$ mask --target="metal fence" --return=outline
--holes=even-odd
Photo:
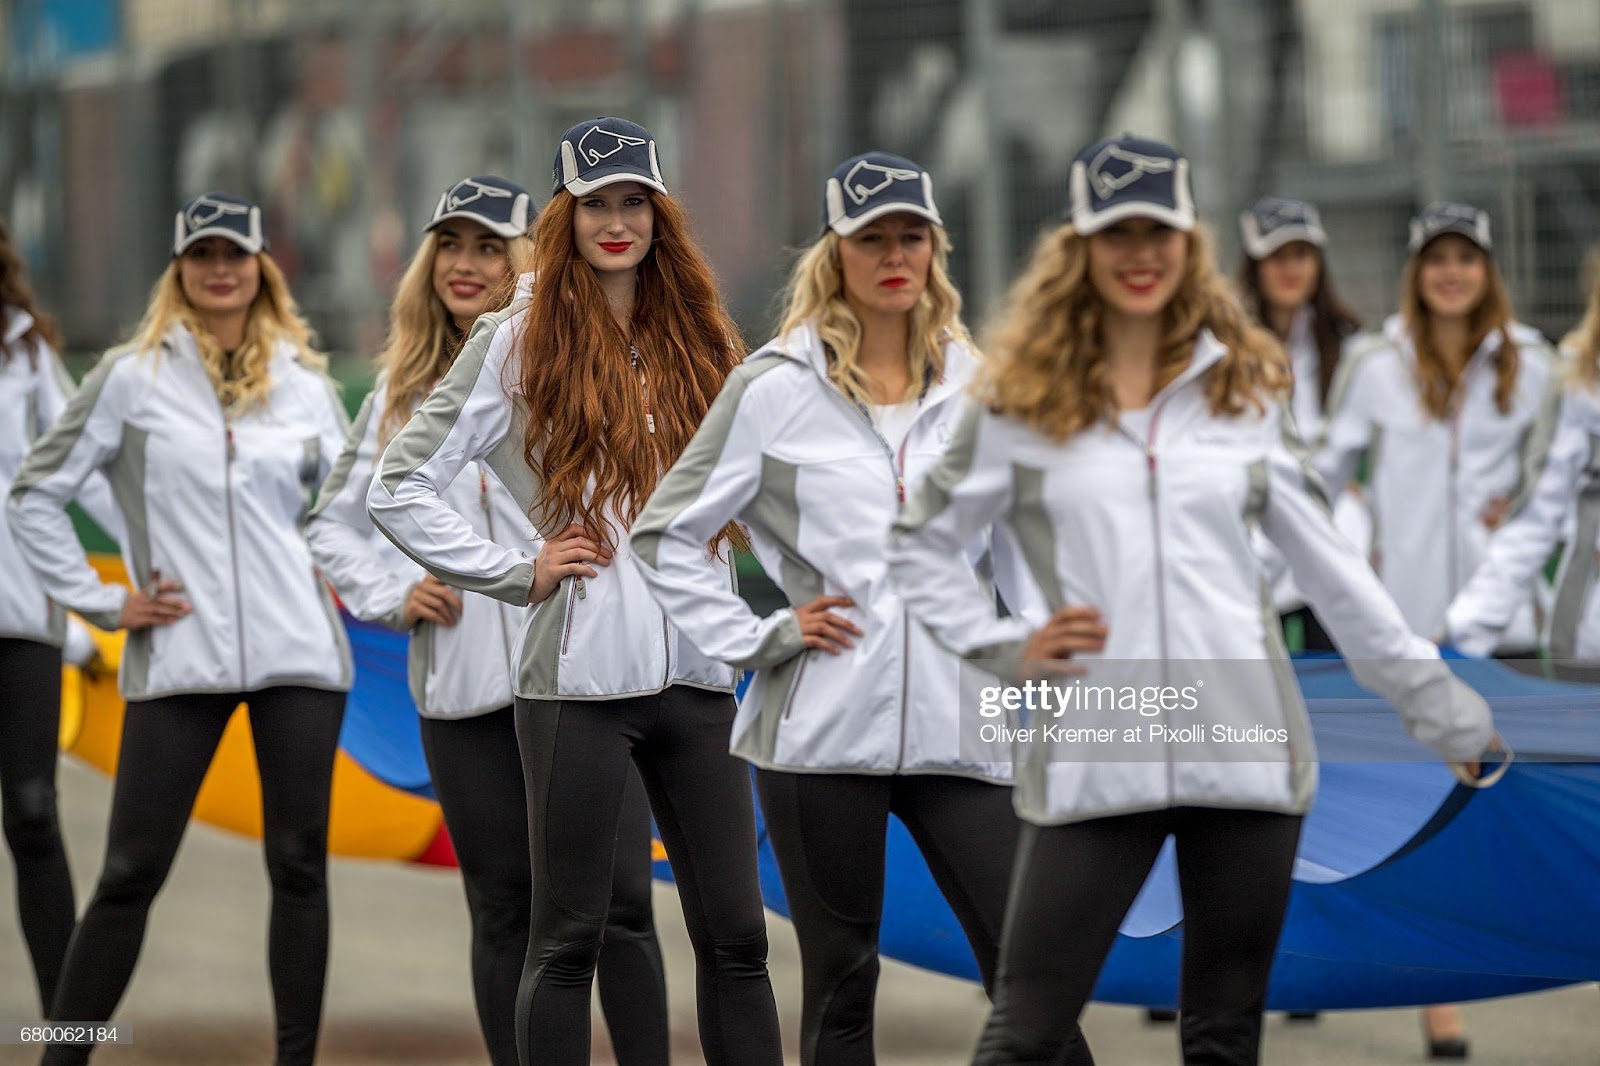
[[[0,71],[0,206],[76,347],[108,345],[134,320],[163,261],[175,204],[205,187],[238,190],[264,203],[274,250],[329,347],[355,359],[375,349],[388,296],[439,190],[466,173],[503,172],[544,193],[554,137],[584,115],[624,112],[656,130],[668,177],[689,206],[733,307],[753,339],[765,331],[793,250],[818,232],[821,179],[841,155],[878,146],[927,164],[958,250],[956,272],[979,319],[1064,202],[1068,163],[1077,148],[1100,133],[1128,128],[1177,141],[1193,158],[1198,196],[1231,262],[1238,208],[1267,191],[1306,196],[1320,203],[1332,237],[1331,263],[1346,295],[1372,323],[1390,308],[1404,252],[1405,218],[1425,200],[1445,195],[1479,202],[1494,214],[1500,258],[1523,318],[1558,337],[1580,314],[1580,264],[1600,233],[1600,3],[1579,0],[538,0],[7,0],[0,9],[9,48]]]

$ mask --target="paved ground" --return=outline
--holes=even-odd
[[[321,1066],[484,1066],[469,999],[465,913],[457,883],[450,874],[392,865],[341,861],[333,867],[334,941]],[[194,827],[152,918],[145,954],[120,1016],[136,1024],[134,1046],[103,1050],[94,1061],[110,1066],[264,1066],[272,1060],[264,953],[266,880],[255,844],[203,827]],[[1600,992],[1586,987],[1468,1007],[1467,1012],[1479,1066],[1600,1066]],[[943,1066],[963,1063],[985,1012],[977,987],[887,963],[879,1001],[880,1066]],[[1415,1011],[1386,1011],[1328,1016],[1311,1026],[1270,1019],[1266,1062],[1312,1066],[1371,1066],[1424,1062]],[[1177,1060],[1171,1027],[1151,1027],[1132,1009],[1095,1006],[1085,1022],[1102,1066],[1169,1066]],[[62,768],[64,814],[81,894],[87,893],[100,861],[110,782],[69,761]],[[678,1066],[697,1062],[690,953],[671,889],[660,888],[656,902],[668,958]],[[33,1018],[33,988],[11,906],[10,863],[0,863],[0,1021]],[[797,954],[786,922],[772,920],[774,983],[791,1045],[797,1022],[799,995]],[[36,1053],[0,1046],[0,1064],[37,1062]],[[602,1036],[596,1045],[596,1063],[610,1063]]]

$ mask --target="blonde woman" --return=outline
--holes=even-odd
[[[1600,269],[1595,269],[1584,320],[1561,343],[1568,360],[1565,392],[1558,426],[1547,463],[1524,510],[1495,532],[1481,565],[1453,601],[1447,614],[1446,637],[1463,651],[1475,655],[1491,654],[1567,527],[1570,515],[1576,517],[1576,533],[1568,538],[1557,579],[1554,609],[1550,612],[1546,642],[1552,657],[1565,668],[1579,662],[1589,669],[1600,663],[1600,598],[1591,595],[1598,573],[1596,543],[1600,536],[1600,388]]]
[[[102,875],[75,934],[48,1018],[69,1022],[110,1019],[132,975],[150,906],[169,870],[222,731],[239,703],[246,703],[261,780],[266,865],[273,890],[268,950],[280,1066],[312,1063],[320,1024],[328,939],[326,841],[331,775],[352,667],[344,630],[300,531],[312,497],[342,446],[347,426],[341,405],[281,273],[266,251],[259,207],[215,192],[190,200],[176,216],[172,258],[129,345],[109,352],[26,459],[11,490],[9,515],[14,540],[50,596],[103,628],[129,630],[119,678],[127,702]],[[97,470],[108,477],[128,528],[122,552],[135,588],[103,583],[86,559],[63,507]],[[52,1045],[42,1060],[50,1066],[88,1061],[91,1045]]]
[[[888,822],[892,813],[908,827],[965,931],[986,986],[993,978],[1017,824],[1010,808],[1008,753],[963,741],[958,716],[959,662],[910,619],[889,586],[883,551],[886,529],[940,454],[978,364],[946,269],[950,247],[926,171],[910,160],[877,151],[845,160],[825,183],[825,231],[795,265],[781,335],[746,359],[634,526],[631,544],[652,592],[681,631],[707,656],[756,672],[733,728],[732,750],[755,766],[758,789],[801,948],[804,978],[801,1057],[806,1066],[850,1066],[873,1063],[873,1020]],[[761,619],[734,593],[707,544],[732,519],[749,528],[754,550],[794,606]]]
[[[1003,315],[974,399],[966,404],[949,448],[897,523],[888,554],[891,574],[910,612],[955,652],[1015,673],[1021,665],[1076,656],[1081,676],[1052,678],[1057,689],[1114,686],[1112,703],[1073,702],[1071,735],[1023,737],[1015,794],[1023,825],[991,1016],[974,1061],[985,1065],[1058,1062],[1130,905],[1168,836],[1175,836],[1184,913],[1180,1038],[1185,1063],[1256,1064],[1268,975],[1286,906],[1301,821],[1315,791],[1316,761],[1304,708],[1285,662],[1276,617],[1261,604],[1262,573],[1250,537],[1258,522],[1362,679],[1393,700],[1415,735],[1452,760],[1476,760],[1493,738],[1488,706],[1445,669],[1431,643],[1413,634],[1364,561],[1335,530],[1285,427],[1290,378],[1282,348],[1247,319],[1215,270],[1207,237],[1196,225],[1186,160],[1165,144],[1129,136],[1089,145],[1071,167],[1071,221],[1044,234]],[[991,600],[960,562],[960,550],[992,524],[995,539],[1016,542],[1050,619],[998,618]],[[1081,639],[1090,622],[1103,643],[1087,652]],[[1203,745],[1183,732],[1205,722]]]
[[[461,869],[472,926],[472,974],[479,1020],[493,1066],[517,1066],[515,1002],[529,938],[531,890],[527,808],[512,705],[512,649],[526,611],[484,596],[455,591],[402,554],[375,531],[365,505],[378,455],[449,367],[476,318],[510,302],[512,282],[531,265],[529,193],[520,186],[499,177],[481,176],[460,180],[441,196],[393,301],[389,340],[378,358],[379,378],[359,411],[341,457],[321,491],[306,534],[319,564],[352,614],[410,632],[410,681],[431,776]],[[633,773],[625,798],[609,913],[598,969],[598,983],[620,1066],[649,1066],[667,1061],[669,1036],[664,972],[651,909],[651,816],[641,783]],[[444,490],[443,497],[480,537],[532,555],[540,543],[525,513],[487,463],[473,462]]]
[[[1374,566],[1415,632],[1432,637],[1443,632],[1446,608],[1480,563],[1493,530],[1522,507],[1538,478],[1553,431],[1560,392],[1549,346],[1537,331],[1517,322],[1494,260],[1488,214],[1466,204],[1438,203],[1412,220],[1409,257],[1401,283],[1400,312],[1386,320],[1380,339],[1353,348],[1342,363],[1329,396],[1324,441],[1313,462],[1334,497],[1347,485],[1363,455],[1369,462],[1367,497],[1374,519]],[[1496,649],[1504,654],[1526,653],[1536,645],[1534,590],[1528,586]]]

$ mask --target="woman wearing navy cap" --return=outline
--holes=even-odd
[[[1340,491],[1366,456],[1369,474],[1366,495],[1375,519],[1374,566],[1415,632],[1435,638],[1444,631],[1448,606],[1481,561],[1493,531],[1523,506],[1540,474],[1554,430],[1561,392],[1552,349],[1537,331],[1518,322],[1493,259],[1488,214],[1470,205],[1439,202],[1412,220],[1409,257],[1401,283],[1400,312],[1386,320],[1380,337],[1352,348],[1331,390],[1324,439],[1314,461],[1331,494]],[[1503,629],[1495,649],[1504,654],[1527,654],[1537,643],[1534,590],[1526,588],[1514,616]]]
[[[626,534],[662,473],[677,459],[739,358],[739,333],[724,309],[682,207],[665,191],[652,135],[632,122],[602,117],[571,128],[557,150],[554,196],[535,222],[532,291],[478,322],[451,368],[385,450],[369,493],[370,514],[386,536],[444,583],[532,609],[523,627],[513,687],[528,805],[534,886],[530,946],[518,1002],[518,1048],[523,1064],[588,1064],[590,991],[612,891],[615,845],[631,763],[639,768],[672,866],[698,963],[697,1001],[704,1055],[713,1066],[775,1066],[783,1060],[766,960],[765,920],[756,872],[753,798],[745,767],[728,752],[735,674],[685,641],[652,600]],[[537,555],[491,542],[449,506],[445,489],[471,461],[488,462],[545,539]],[[729,582],[733,581],[728,548],[744,538],[730,527],[710,538]]]
[[[1197,229],[1185,158],[1161,143],[1126,137],[1088,146],[1071,167],[1071,221],[1039,239],[1032,264],[1015,284],[986,363],[947,450],[896,524],[888,554],[890,572],[911,613],[957,653],[1065,690],[1056,708],[1071,708],[1070,732],[1023,737],[1016,779],[1016,803],[1024,823],[1011,890],[992,1013],[973,1062],[985,1065],[1059,1062],[1125,916],[1168,836],[1175,836],[1184,925],[1180,1035],[1185,1064],[1256,1064],[1270,966],[1285,912],[1300,825],[1315,788],[1316,761],[1305,711],[1283,657],[1275,616],[1262,610],[1251,530],[1260,524],[1362,679],[1395,703],[1414,735],[1455,761],[1476,761],[1494,738],[1487,705],[1440,663],[1436,647],[1412,633],[1364,561],[1334,529],[1299,458],[1284,412],[1290,380],[1281,347],[1246,318],[1217,273],[1204,230]],[[995,538],[1016,544],[1050,621],[997,617],[992,600],[959,562],[961,549],[992,524]],[[1104,648],[1084,653],[1073,638],[1085,610],[1104,622]],[[1048,721],[1048,708],[1036,702],[1027,725]],[[1074,656],[1070,674],[1045,664]]]
[[[463,875],[472,926],[472,974],[479,1019],[494,1066],[516,1066],[515,999],[528,945],[531,883],[526,804],[512,708],[512,647],[526,611],[481,595],[461,595],[377,536],[365,504],[376,462],[384,447],[447,370],[479,315],[510,303],[513,284],[531,265],[530,200],[525,189],[504,179],[484,176],[460,180],[442,195],[393,301],[389,339],[378,359],[380,374],[320,495],[306,534],[320,566],[352,613],[410,633],[410,681],[430,773]],[[597,975],[620,1066],[665,1062],[669,1038],[664,972],[651,911],[651,816],[638,774],[630,772],[619,829],[618,859]],[[530,553],[538,552],[538,537],[510,492],[486,463],[474,462],[445,489],[444,498],[480,537]]]
[[[963,734],[960,711],[961,663],[909,617],[889,583],[883,552],[888,527],[947,443],[978,363],[946,268],[950,247],[926,171],[909,160],[880,152],[846,159],[825,184],[825,231],[794,266],[781,335],[744,361],[634,526],[631,544],[652,592],[684,634],[709,656],[756,673],[733,731],[733,751],[756,766],[762,805],[801,948],[804,976],[801,1058],[809,1066],[866,1066],[874,1060],[873,1021],[889,815],[896,815],[910,830],[967,936],[986,986],[992,982],[1018,825],[1010,805],[1010,749]],[[705,544],[732,519],[749,528],[755,552],[795,606],[760,619],[732,589]],[[1075,649],[1099,647],[1097,625],[1085,616]],[[1003,578],[1016,554],[999,549]],[[968,556],[975,561],[986,545],[979,537]]]
[[[1302,200],[1268,195],[1240,215],[1241,241],[1245,257],[1238,276],[1246,309],[1283,344],[1289,356],[1293,385],[1290,407],[1300,439],[1315,444],[1323,431],[1323,411],[1338,363],[1348,342],[1360,328],[1359,320],[1338,296],[1326,258],[1327,237],[1316,206]],[[1274,598],[1288,632],[1298,630],[1300,646],[1306,650],[1333,651],[1333,643],[1286,575],[1275,582]],[[1335,508],[1335,523],[1359,544],[1366,517],[1354,492],[1339,494]]]
[[[321,1017],[328,939],[326,846],[331,777],[352,666],[343,627],[300,531],[312,496],[345,442],[347,419],[281,273],[265,250],[259,207],[230,196],[206,193],[177,214],[172,258],[130,343],[107,354],[27,457],[11,490],[9,514],[13,538],[50,596],[105,629],[127,628],[119,685],[127,701],[102,875],[71,944],[49,1019],[76,1022],[110,1019],[130,979],[141,946],[148,910],[170,868],[212,756],[237,705],[246,703],[262,788],[263,842],[272,895],[268,953],[281,1066],[313,1063]],[[87,560],[63,508],[97,471],[108,477],[127,527],[122,549],[134,589],[102,582]],[[87,1062],[91,1045],[52,1045],[42,1060],[49,1065]]]

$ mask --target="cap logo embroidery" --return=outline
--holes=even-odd
[[[860,206],[873,196],[887,188],[896,181],[915,181],[921,178],[920,172],[903,168],[889,167],[863,160],[850,169],[844,181],[845,190],[855,205]]]
[[[589,166],[593,166],[628,147],[642,146],[648,143],[645,139],[612,132],[595,125],[581,138],[577,146],[577,154]]]
[[[470,179],[465,179],[451,189],[447,202],[448,209],[452,211],[485,197],[510,198],[513,194],[508,190],[482,184]]]
[[[191,230],[203,228],[215,222],[225,215],[248,215],[250,210],[249,206],[227,203],[215,200],[208,196],[201,196],[187,211],[187,220]]]
[[[1174,160],[1150,156],[1128,151],[1112,144],[1101,151],[1089,167],[1090,179],[1097,196],[1104,200],[1149,174],[1167,173],[1174,168]]]

